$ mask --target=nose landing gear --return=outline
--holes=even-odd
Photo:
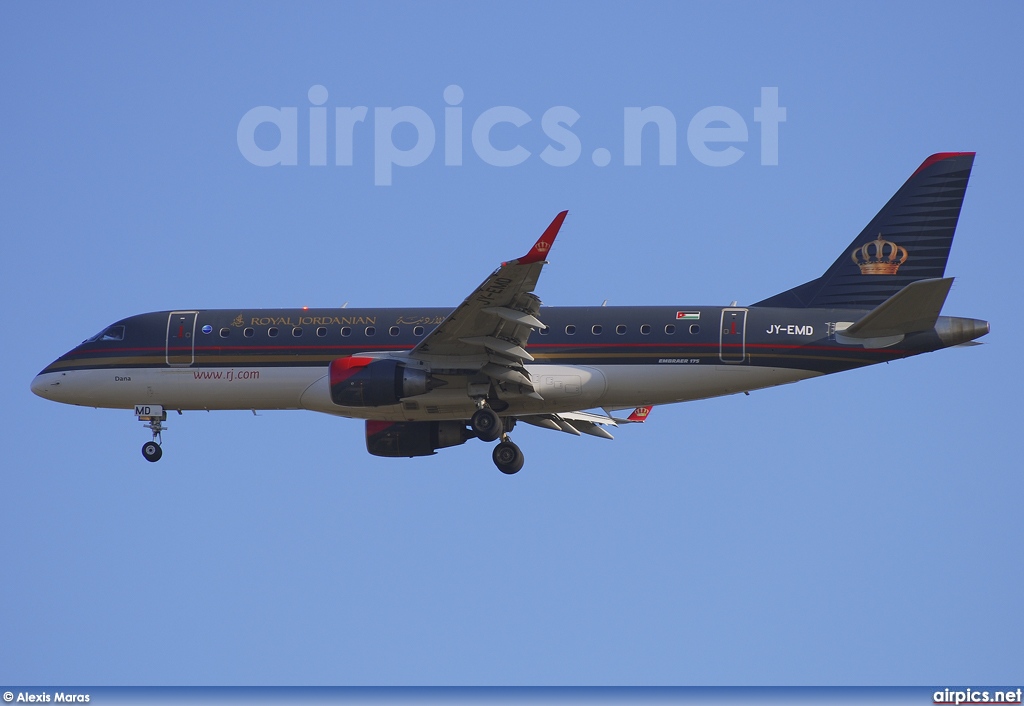
[[[142,448],[142,453],[146,460],[152,462],[158,461],[162,456],[162,449],[159,443],[155,441],[145,442]]]
[[[142,448],[142,453],[145,459],[150,462],[157,462],[162,456],[162,438],[161,434],[164,428],[163,422],[168,418],[161,405],[135,405],[135,411],[139,421],[146,422],[144,426],[152,432],[152,441],[146,442]]]

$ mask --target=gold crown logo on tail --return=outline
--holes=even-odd
[[[851,255],[851,259],[860,269],[861,274],[872,275],[891,275],[896,274],[900,266],[908,260],[908,254],[905,248],[894,243],[883,239],[880,232],[877,239],[869,242],[861,247],[855,248]]]

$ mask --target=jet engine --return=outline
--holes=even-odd
[[[331,361],[329,368],[330,392],[332,401],[337,405],[355,407],[371,407],[395,404],[404,398],[421,395],[444,383],[431,377],[426,371],[408,367],[397,360],[351,356]]]
[[[466,428],[465,422],[458,421],[406,422],[392,422],[367,420],[365,424],[367,450],[371,455],[387,457],[409,457],[433,455],[437,449],[462,444],[474,435]]]

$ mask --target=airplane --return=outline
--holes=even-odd
[[[972,345],[991,330],[988,321],[939,315],[953,280],[944,273],[974,159],[974,152],[949,152],[928,157],[822,276],[747,306],[729,306],[544,307],[534,290],[567,212],[559,213],[524,257],[502,263],[456,308],[184,309],[135,315],[113,323],[46,366],[31,382],[32,392],[46,399],[74,405],[132,410],[153,436],[141,449],[147,461],[160,460],[167,411],[301,409],[365,420],[366,448],[371,455],[387,457],[421,457],[475,438],[495,443],[492,458],[499,471],[513,475],[524,466],[524,454],[509,436],[518,422],[571,434],[613,438],[605,428],[644,421],[653,406],[747,392],[961,345]],[[627,418],[613,416],[616,411],[634,409]]]

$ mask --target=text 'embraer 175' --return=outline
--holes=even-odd
[[[136,315],[114,323],[48,365],[32,382],[32,391],[46,399],[83,406],[131,409],[153,434],[142,450],[146,460],[159,460],[166,411],[229,409],[303,409],[365,420],[367,451],[380,457],[424,456],[473,438],[496,443],[492,456],[499,470],[510,475],[523,467],[523,454],[509,436],[518,422],[573,434],[612,438],[606,427],[644,421],[652,406],[745,392],[960,345],[989,333],[987,321],[939,315],[952,283],[945,270],[975,154],[941,153],[928,157],[821,277],[748,306],[543,307],[534,289],[567,212],[560,212],[525,256],[501,264],[455,310],[428,308],[179,310]]]

